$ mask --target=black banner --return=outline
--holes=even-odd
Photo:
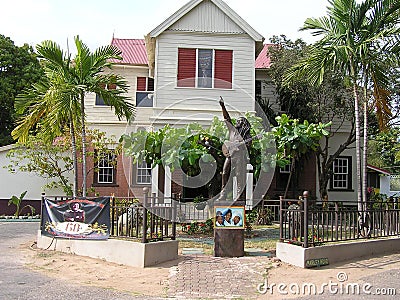
[[[42,214],[42,226],[41,230],[43,235],[55,237],[59,237],[75,239],[108,239],[110,230],[110,197],[102,197],[93,199],[74,199],[62,201],[57,201],[45,198],[44,199]]]

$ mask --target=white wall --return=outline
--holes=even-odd
[[[46,192],[47,195],[64,195],[63,189],[56,189],[44,191],[42,187],[49,181],[33,173],[22,172],[10,173],[4,166],[10,165],[10,160],[6,156],[7,152],[12,147],[8,146],[0,147],[0,199],[9,199],[14,195],[19,197],[22,192],[27,191],[25,199],[41,199],[41,192]]]
[[[328,191],[328,196],[330,201],[357,201],[357,181],[356,158],[354,144],[349,146],[350,149],[345,150],[340,156],[352,156],[352,186],[350,191],[335,191],[329,190],[329,182],[327,187]],[[346,133],[337,133],[332,137],[330,138],[329,143],[329,150],[330,148],[329,154],[333,154],[338,148],[340,144],[342,144],[349,134]],[[317,181],[316,185],[317,193],[317,198],[319,198],[319,189],[318,172],[316,175]]]
[[[165,32],[157,38],[156,59],[155,103],[158,108],[178,108],[187,110],[189,112],[198,109],[204,109],[220,111],[218,102],[219,96],[223,96],[227,105],[228,110],[237,110],[241,112],[254,111],[255,61],[255,41],[246,35],[201,34],[199,33],[173,33]],[[178,48],[195,48],[210,49],[233,50],[233,89],[186,88],[177,87]]]

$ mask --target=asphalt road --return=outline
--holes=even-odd
[[[20,244],[24,244],[28,241],[34,241],[39,226],[39,222],[0,222],[0,300],[17,299],[41,299],[45,300],[84,299],[119,299],[123,300],[127,299],[137,299],[139,298],[128,294],[116,292],[110,290],[92,287],[72,285],[65,281],[50,278],[30,270],[23,265],[22,258],[19,251]]]

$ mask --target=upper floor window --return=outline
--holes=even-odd
[[[352,171],[351,157],[340,157],[336,159],[335,159],[333,163],[333,172],[330,184],[331,189],[335,189],[346,190],[352,189],[352,174],[351,169]]]
[[[218,88],[232,89],[233,59],[233,50],[204,49],[182,48],[178,48],[178,62],[177,87]]]
[[[95,105],[98,106],[106,106],[106,105],[103,98],[100,95],[96,94]],[[102,85],[102,88],[109,90],[111,90],[116,89],[116,85],[114,84],[106,84]]]
[[[139,107],[152,107],[153,105],[154,80],[153,78],[145,77],[137,77],[137,83],[136,102],[136,106]]]

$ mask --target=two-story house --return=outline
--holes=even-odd
[[[222,117],[218,100],[220,96],[224,98],[228,109],[232,116],[237,116],[246,112],[256,112],[256,96],[268,99],[274,110],[281,111],[273,85],[268,76],[268,70],[270,63],[267,53],[269,45],[263,45],[264,38],[222,0],[191,0],[146,35],[144,39],[121,39],[113,37],[111,43],[122,51],[123,60],[115,61],[112,72],[119,73],[127,79],[130,89],[128,94],[136,106],[136,117],[130,125],[123,120],[119,121],[99,97],[95,95],[88,95],[85,102],[88,126],[105,132],[110,136],[115,136],[116,142],[122,134],[142,130],[157,130],[165,125],[180,126],[195,122],[208,126],[214,116]],[[122,156],[115,157],[109,156],[108,160],[117,159],[117,164],[110,164],[105,158],[88,176],[87,186],[95,188],[96,192],[102,195],[114,195],[122,197],[141,196],[143,187],[150,187],[153,193],[161,191],[167,198],[174,192],[182,193],[181,183],[183,178],[175,178],[168,169],[153,168],[145,163],[133,164],[130,158]],[[349,149],[337,160],[330,191],[330,199],[356,199],[355,182],[354,149]],[[310,190],[313,196],[317,196],[318,182],[316,161],[313,157],[307,162],[304,173],[301,177],[300,188]],[[289,169],[278,169],[267,194],[273,197],[284,192],[288,176]],[[346,133],[344,128],[342,133],[337,133],[331,144],[340,144]]]
[[[117,72],[127,79],[131,87],[129,94],[137,108],[135,121],[127,127],[124,122],[119,122],[97,96],[88,97],[86,105],[88,125],[119,137],[126,131],[149,130],[156,130],[167,124],[179,126],[195,122],[208,126],[214,116],[221,117],[221,109],[218,102],[220,95],[226,100],[228,110],[234,115],[255,111],[255,59],[263,48],[264,38],[225,3],[220,0],[192,0],[151,31],[144,39],[121,39],[113,38],[111,43],[122,51],[123,61],[114,61],[113,72]],[[174,188],[169,170],[151,169],[146,163],[132,164],[120,157],[115,168],[103,164],[98,167],[98,171],[88,178],[88,186],[94,186],[97,192],[104,194],[114,194],[120,196],[141,195],[143,186],[152,186],[155,192],[160,180],[165,181],[163,191],[168,198]]]
[[[129,94],[137,108],[136,118],[128,127],[125,122],[119,122],[98,97],[88,98],[86,105],[89,126],[105,131],[118,137],[125,132],[144,130],[157,130],[165,125],[180,126],[195,122],[207,126],[215,115],[221,117],[221,111],[218,102],[220,95],[225,99],[229,110],[233,115],[256,111],[255,97],[267,98],[275,111],[281,111],[272,82],[267,75],[270,63],[267,53],[269,45],[263,45],[264,38],[222,0],[191,0],[150,32],[142,39],[121,39],[113,38],[111,43],[122,51],[123,61],[115,61],[113,72],[117,72],[127,79],[131,87]],[[148,186],[155,193],[162,192],[167,198],[174,192],[182,193],[182,178],[175,178],[168,169],[153,169],[145,163],[132,164],[129,158],[119,157],[116,167],[102,163],[94,174],[88,177],[88,186],[94,186],[99,194],[114,194],[120,196],[141,196],[143,187]],[[353,170],[354,151],[348,149],[335,163],[334,174],[330,187],[330,192],[334,198],[355,199],[354,183],[356,174]],[[313,196],[317,196],[318,185],[315,156],[306,162],[299,187],[310,190]],[[267,195],[273,197],[284,192],[290,169],[277,169]],[[337,132],[332,142],[337,145],[346,134],[346,127],[343,133]]]

